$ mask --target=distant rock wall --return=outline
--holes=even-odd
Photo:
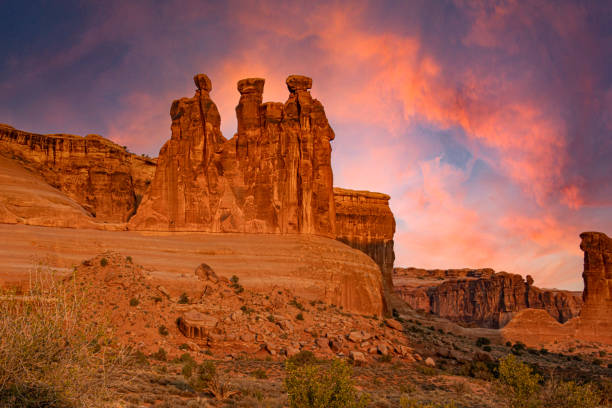
[[[334,192],[336,216],[336,238],[344,243],[369,255],[379,266],[383,274],[383,284],[387,293],[393,293],[393,285],[392,276],[394,259],[393,238],[395,230],[395,220],[388,203],[390,198],[388,195],[366,191],[358,191],[338,188],[334,188]]]
[[[155,161],[129,153],[122,147],[97,135],[89,135],[85,137],[64,134],[42,135],[21,131],[6,125],[0,125],[0,154],[19,163],[24,167],[40,175],[49,184],[62,192],[75,201],[100,222],[125,222],[135,212],[139,196],[143,196],[155,169]]]
[[[312,85],[312,79],[301,76],[291,76],[286,80],[290,95],[285,103],[262,103],[264,79],[250,78],[237,82],[241,97],[237,107],[238,131],[231,140],[226,140],[220,132],[220,117],[216,106],[210,98],[211,83],[207,76],[200,74],[194,78],[197,88],[195,96],[174,101],[171,108],[172,126],[172,138],[161,148],[156,172],[150,191],[129,224],[129,229],[264,233],[307,233],[335,237],[335,216],[330,141],[335,138],[320,102],[312,98],[308,90]]]
[[[525,281],[521,275],[502,272],[494,273],[492,269],[463,269],[428,271],[412,268],[408,269],[398,269],[395,273],[395,290],[410,306],[466,325],[493,328],[500,328],[509,322],[517,312],[527,308],[544,309],[556,320],[562,323],[576,316],[580,313],[582,303],[579,297],[565,291],[544,290],[533,286],[533,280],[529,275]]]
[[[549,342],[581,340],[582,341],[604,343],[612,346],[612,240],[606,234],[599,232],[585,232],[580,234],[581,242],[580,247],[584,252],[584,270],[582,275],[584,280],[583,305],[579,316],[571,319],[564,324],[559,324],[551,320],[549,316],[533,311],[524,311],[518,314],[502,331],[503,337],[511,341],[521,341],[530,346],[535,346]]]

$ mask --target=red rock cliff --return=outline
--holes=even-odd
[[[392,275],[394,259],[393,240],[395,229],[395,221],[388,203],[390,197],[384,194],[365,191],[358,191],[339,188],[334,188],[334,192],[336,215],[336,238],[354,248],[358,249],[367,254],[378,264],[383,274],[383,283],[385,290],[388,294],[393,293],[393,286]]]
[[[502,272],[496,273],[491,269],[474,270],[470,269],[427,271],[413,268],[405,269],[397,269],[394,275],[397,293],[411,306],[466,325],[494,328],[502,327],[511,320],[516,313],[526,308],[545,309],[553,318],[562,323],[578,315],[581,309],[581,299],[567,291],[545,290],[532,286],[533,280],[529,275],[525,281],[521,275]]]
[[[197,88],[194,98],[184,98],[173,102],[171,109],[172,125],[172,138],[161,148],[157,168],[150,191],[129,224],[130,229],[211,231],[215,232],[286,233],[308,233],[335,237],[335,216],[330,142],[335,137],[320,102],[312,98],[309,91],[313,80],[302,76],[291,76],[286,80],[290,94],[286,103],[262,103],[264,79],[250,78],[237,82],[241,97],[237,107],[238,131],[231,140],[226,140],[220,132],[220,117],[216,106],[210,97],[211,83],[206,75],[200,74],[194,78]]]
[[[0,154],[8,158],[20,162],[22,166],[42,176],[45,181],[78,203],[98,221],[107,222],[125,222],[134,213],[139,199],[144,193],[152,177],[155,166],[154,161],[129,153],[122,147],[97,135],[89,135],[85,137],[64,134],[42,135],[21,131],[6,125],[0,125]]]
[[[599,232],[585,232],[580,235],[582,240],[580,246],[584,253],[584,270],[583,274],[584,284],[583,299],[584,305],[581,315],[581,331],[596,339],[605,338],[612,342],[612,240],[606,234]]]

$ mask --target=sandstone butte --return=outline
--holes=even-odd
[[[525,280],[521,275],[502,272],[496,273],[491,269],[469,269],[427,270],[412,268],[396,268],[393,275],[395,292],[414,309],[434,314],[465,325],[492,328],[502,328],[520,311],[526,309],[542,309],[562,324],[580,313],[582,302],[579,297],[568,291],[548,290],[533,286],[533,279],[528,275]]]
[[[34,200],[35,192],[22,190],[6,179],[0,186],[11,197],[0,203],[0,222],[50,226],[164,232],[210,232],[264,234],[305,234],[337,239],[369,255],[378,265],[382,272],[387,312],[392,298],[393,238],[396,223],[388,204],[389,196],[383,194],[334,188],[331,164],[331,142],[335,136],[327,120],[322,104],[311,96],[312,79],[294,74],[286,79],[289,95],[285,103],[263,102],[264,79],[245,78],[236,84],[241,97],[237,107],[238,131],[229,141],[220,133],[220,114],[210,96],[212,85],[207,75],[199,74],[194,77],[196,88],[194,97],[175,100],[171,106],[171,138],[161,149],[158,158],[153,160],[130,153],[124,148],[99,136],[41,135],[20,131],[6,125],[0,125],[0,153],[6,160],[4,168],[22,167],[22,180],[30,173],[46,182],[54,194],[54,199]],[[381,300],[383,290],[375,286],[368,291],[379,291]],[[358,286],[367,282],[358,280],[352,284]],[[371,312],[378,313],[379,307],[375,304]],[[357,299],[346,307],[356,307]],[[31,210],[23,211],[25,201]],[[351,285],[349,275],[344,285]]]
[[[588,341],[612,344],[612,240],[606,234],[599,232],[585,232],[580,235],[582,240],[580,246],[584,253],[584,278],[583,305],[579,315],[563,324],[559,323],[543,310],[526,309],[520,312],[501,330],[503,337],[515,341],[521,340],[528,345],[532,345],[577,339],[583,341]]]

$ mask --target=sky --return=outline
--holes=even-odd
[[[312,95],[322,102],[335,135],[332,157],[335,186],[388,193],[397,224],[395,237],[396,265],[430,268],[488,267],[534,277],[536,286],[582,290],[580,232],[594,230],[612,234],[612,3],[605,1],[480,1],[476,0],[346,1],[239,1],[213,2],[182,0],[150,1],[8,1],[0,2],[0,121],[26,131],[41,133],[101,134],[137,153],[155,156],[170,134],[169,108],[173,99],[194,96],[193,74],[206,72],[214,83],[211,96],[221,112],[223,134],[230,139],[236,131],[237,80],[248,77],[265,77],[264,101],[286,101],[288,94],[284,78],[293,73],[313,77]]]

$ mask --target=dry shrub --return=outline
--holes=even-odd
[[[328,369],[312,364],[297,365],[287,359],[286,366],[287,376],[285,380],[285,385],[288,393],[289,407],[294,408],[359,408],[368,406],[369,396],[364,394],[359,394],[355,388],[351,373],[351,367],[345,362],[341,360],[334,360]]]
[[[102,320],[93,320],[86,315],[93,310],[87,300],[87,293],[77,285],[74,279],[62,280],[54,278],[52,274],[38,271],[30,290],[19,296],[13,291],[3,289],[0,293],[0,400],[3,406],[28,407],[84,407],[99,406],[113,397],[112,378],[125,364],[125,353],[113,341],[111,328]]]

